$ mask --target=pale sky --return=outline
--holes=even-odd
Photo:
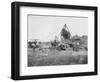
[[[33,39],[39,39],[41,41],[49,41],[54,40],[55,36],[58,36],[59,38],[61,30],[63,27],[65,23],[68,27],[72,35],[72,36],[77,34],[77,35],[81,36],[83,35],[87,35],[88,33],[88,18],[86,17],[69,17],[65,16],[67,17],[57,16],[46,16],[40,15],[42,16],[36,15],[28,15],[28,41],[32,40]]]

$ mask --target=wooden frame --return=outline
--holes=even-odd
[[[12,22],[11,26],[12,24],[11,37],[12,37],[11,42],[12,45],[11,48],[12,46],[11,51],[11,78],[15,80],[33,79],[49,78],[65,77],[81,76],[93,75],[97,75],[97,60],[98,62],[97,57],[97,44],[98,46],[97,41],[97,21],[98,23],[97,18],[97,7],[87,6],[83,6],[69,5],[53,4],[37,3],[21,2],[13,2],[11,5],[12,10],[11,17]],[[20,75],[20,8],[21,6],[30,7],[35,7],[50,8],[66,9],[74,9],[81,10],[85,10],[90,11],[88,10],[93,10],[95,14],[94,23],[95,30],[94,31],[94,55],[95,53],[94,62],[94,71],[92,72],[88,72],[72,73],[68,73],[54,74],[38,75],[21,76]]]

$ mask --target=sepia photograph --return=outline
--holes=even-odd
[[[88,17],[74,16],[65,16],[47,15],[40,15],[28,14],[27,17],[27,29],[28,33],[27,38],[27,58],[28,60],[27,65],[28,67],[37,66],[44,66],[67,65],[81,65],[88,64]]]

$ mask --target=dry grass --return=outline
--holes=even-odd
[[[87,60],[87,51],[83,51],[75,52],[67,50],[65,51],[52,50],[48,49],[41,51],[43,50],[38,50],[38,49],[35,51],[34,52],[32,48],[29,48],[28,51],[28,66],[43,66],[58,65],[68,65],[83,64],[87,64],[88,63]]]

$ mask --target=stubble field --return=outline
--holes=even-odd
[[[87,51],[80,51],[76,52],[71,50],[59,51],[54,49],[50,50],[52,49],[48,49],[40,50],[38,49],[34,51],[32,48],[28,48],[28,64],[29,68],[31,66],[44,66],[59,65],[72,65],[83,64],[87,64],[88,63],[87,56],[88,55]]]

